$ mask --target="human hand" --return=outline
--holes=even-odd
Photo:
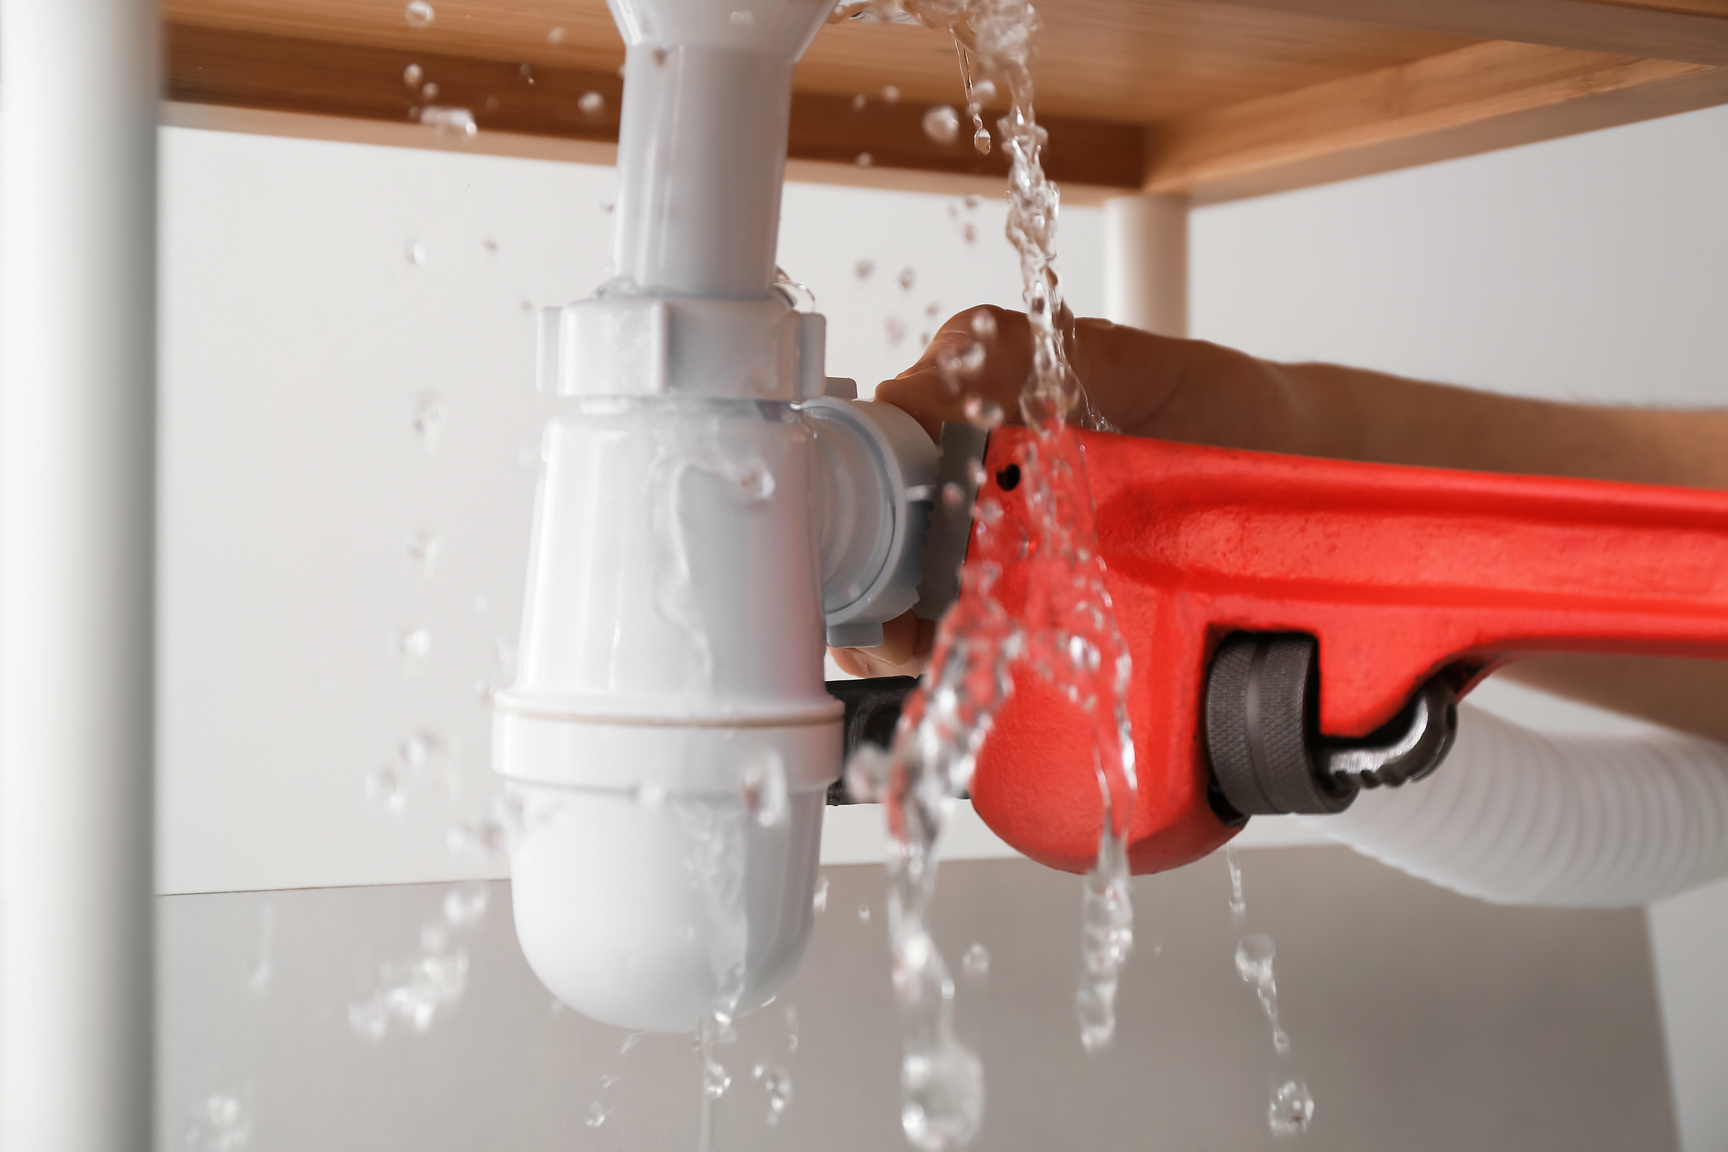
[[[1299,414],[1290,380],[1281,367],[1217,345],[1162,337],[1104,320],[1082,319],[1073,324],[1066,344],[1070,363],[1095,411],[1121,433],[1231,446],[1299,452]],[[1029,322],[1024,314],[983,305],[950,317],[916,362],[896,378],[879,384],[874,397],[906,410],[936,439],[944,422],[1022,423],[1019,398],[1031,368],[1032,348]],[[831,649],[836,665],[857,676],[918,675],[933,645],[935,626],[908,613],[884,625],[884,643],[876,648]]]

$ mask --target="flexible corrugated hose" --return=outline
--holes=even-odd
[[[1728,875],[1728,746],[1678,733],[1654,737],[1569,737],[1539,733],[1466,704],[1460,706],[1458,739],[1448,758],[1430,778],[1403,788],[1364,791],[1347,812],[1301,818],[1303,823],[1373,858],[1465,895],[1503,904],[1610,907],[1644,904]]]

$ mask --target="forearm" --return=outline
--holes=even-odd
[[[1697,487],[1728,488],[1728,412],[1666,410],[1567,404],[1498,395],[1326,364],[1280,365],[1288,382],[1293,418],[1291,451],[1320,456],[1500,472],[1579,477]]]
[[[1323,456],[1502,472],[1580,477],[1698,487],[1728,488],[1728,414],[1560,404],[1448,387],[1335,366],[1306,364],[1280,366],[1289,384],[1293,440],[1289,450]],[[1615,656],[1557,655],[1522,660],[1503,671],[1508,678],[1562,696],[1728,743],[1728,663]]]

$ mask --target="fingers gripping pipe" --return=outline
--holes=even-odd
[[[1728,875],[1728,746],[1677,734],[1654,738],[1573,738],[1540,734],[1463,703],[1455,745],[1440,770],[1416,787],[1362,793],[1349,810],[1336,815],[1302,817],[1304,823],[1367,855],[1446,888],[1496,903],[1611,907],[1646,903]]]

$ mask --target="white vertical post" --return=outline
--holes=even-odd
[[[1185,196],[1169,194],[1144,194],[1109,199],[1105,206],[1105,274],[1107,319],[1167,336],[1186,337],[1188,333],[1188,202]]]
[[[0,0],[0,619],[0,1149],[4,1152],[142,1152],[153,1144],[153,704],[156,134],[158,98],[158,12],[152,0]]]

